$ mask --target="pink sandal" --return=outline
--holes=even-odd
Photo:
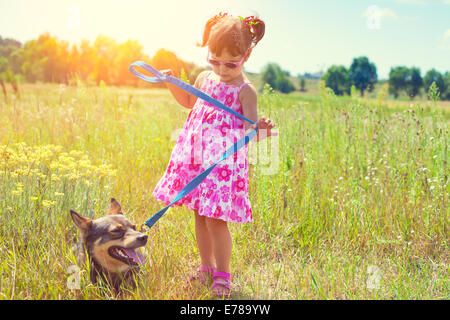
[[[213,277],[213,281],[212,290],[215,296],[220,299],[226,298],[230,298],[231,296],[231,276],[229,273],[221,272],[213,272],[212,277]]]
[[[199,266],[196,271],[195,274],[191,275],[188,282],[190,284],[196,283],[202,285],[206,285],[207,283],[211,278],[213,273],[215,272],[216,268],[214,267]]]

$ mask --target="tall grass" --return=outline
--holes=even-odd
[[[448,133],[449,113],[445,108],[425,103],[410,105],[392,104],[382,98],[372,100],[356,97],[337,97],[321,86],[318,95],[280,95],[267,92],[259,97],[258,113],[274,120],[279,131],[278,154],[270,154],[270,161],[280,160],[274,174],[267,174],[268,163],[260,156],[260,149],[275,143],[270,138],[258,144],[251,142],[250,191],[254,222],[250,224],[231,224],[233,240],[232,280],[236,298],[259,299],[449,299]],[[20,98],[0,103],[0,220],[0,296],[5,299],[105,299],[113,296],[89,283],[88,270],[81,269],[79,289],[70,290],[66,283],[72,274],[68,268],[77,263],[73,248],[78,233],[69,216],[69,208],[96,218],[106,213],[110,196],[117,198],[130,219],[140,224],[163,206],[150,196],[154,187],[166,168],[176,137],[176,130],[181,128],[189,111],[179,106],[166,90],[117,88],[102,86],[89,88],[79,84],[77,88],[52,85],[30,85],[25,87]],[[138,279],[139,286],[126,299],[210,299],[209,289],[186,290],[186,279],[199,262],[195,241],[192,212],[184,207],[174,207],[149,231],[148,258]],[[20,159],[15,163],[9,160],[14,153]],[[60,181],[52,181],[52,173],[61,177]],[[67,169],[59,167],[65,157]],[[38,150],[48,150],[40,156]]]

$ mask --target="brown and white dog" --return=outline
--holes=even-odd
[[[135,273],[139,270],[139,266],[144,263],[145,257],[139,252],[139,248],[145,246],[148,240],[148,236],[136,230],[136,225],[129,221],[123,214],[120,204],[116,199],[112,198],[110,208],[106,215],[100,218],[94,220],[80,215],[71,209],[70,212],[73,221],[80,231],[80,239],[78,249],[78,264],[81,266],[86,259],[85,248],[88,254],[90,266],[90,278],[93,284],[97,284],[99,277],[112,288],[115,294],[122,294],[121,287],[123,283],[127,287],[135,288],[136,284],[134,278]]]

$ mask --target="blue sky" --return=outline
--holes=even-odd
[[[138,40],[144,47],[144,52],[151,56],[160,48],[165,48],[176,53],[181,59],[205,66],[206,49],[196,47],[195,43],[201,40],[203,26],[209,16],[222,11],[245,16],[257,13],[266,22],[266,34],[246,64],[246,70],[259,73],[267,62],[275,62],[293,74],[323,70],[334,64],[349,66],[353,58],[364,55],[376,64],[379,78],[387,78],[390,68],[399,65],[420,67],[423,76],[428,69],[435,68],[441,72],[450,71],[450,0],[382,0],[378,1],[284,0],[249,0],[245,1],[231,0],[165,0],[161,1],[147,0],[38,0],[0,0],[0,36],[14,38],[22,42],[37,38],[42,32],[49,32],[60,39],[79,44],[82,39],[94,40],[100,33],[121,42],[130,39]]]

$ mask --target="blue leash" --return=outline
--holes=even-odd
[[[129,71],[135,76],[149,83],[158,83],[167,82],[177,86],[185,91],[198,97],[216,106],[225,111],[230,113],[243,120],[250,122],[251,124],[255,124],[255,123],[227,106],[196,88],[183,81],[172,76],[167,76],[143,61],[138,61],[130,64]],[[215,167],[219,163],[235,153],[247,144],[256,134],[258,129],[256,128],[240,139],[231,147],[227,150],[219,160],[204,171],[199,174],[187,184],[182,189],[170,204],[156,213],[143,224],[147,225],[149,229],[157,222],[172,205],[195,189]],[[135,70],[134,67],[141,67],[155,76],[153,77],[144,75]]]

